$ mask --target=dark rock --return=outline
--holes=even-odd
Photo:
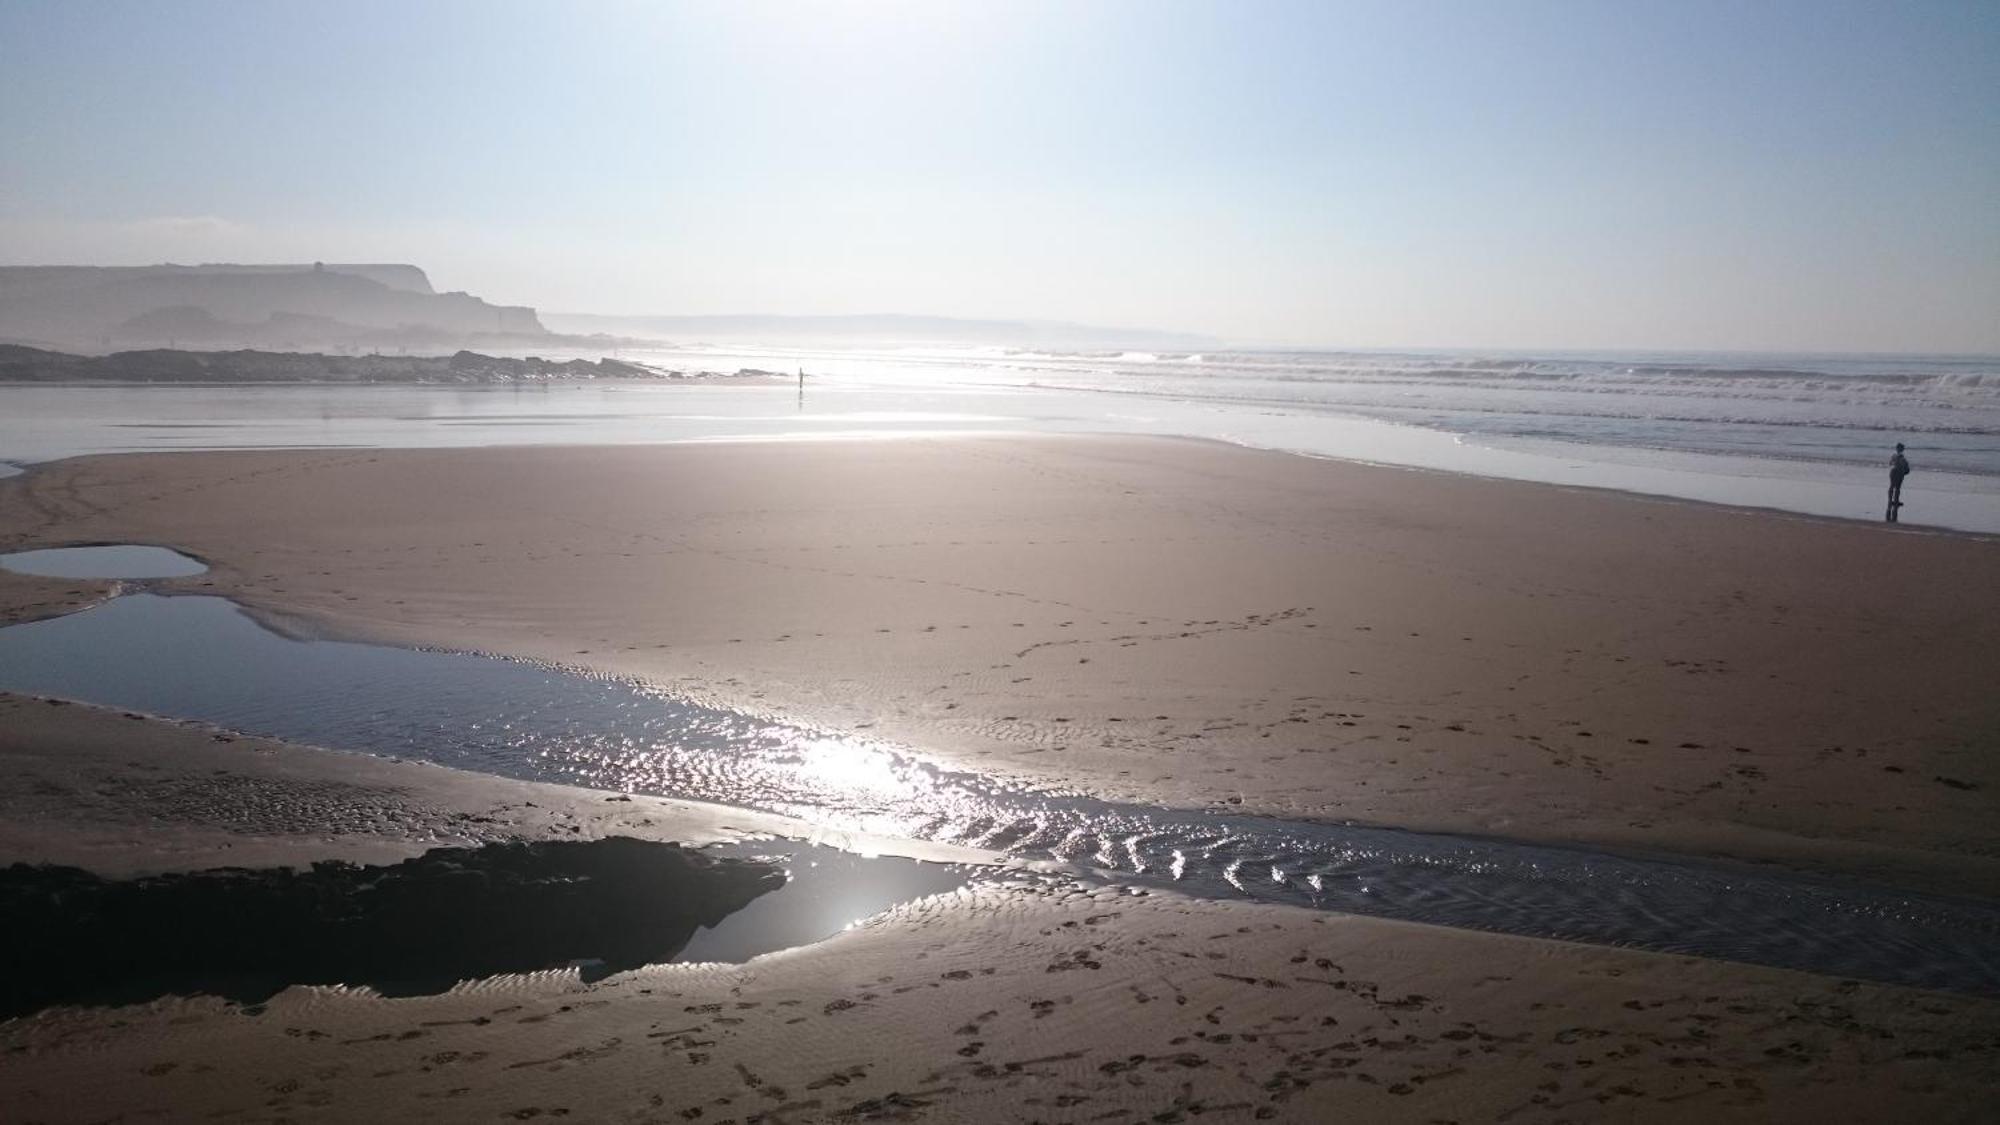
[[[614,359],[557,361],[537,357],[513,358],[460,350],[450,356],[363,354],[347,355],[268,350],[198,351],[168,348],[117,352],[101,356],[82,356],[0,343],[0,382],[113,382],[225,384],[236,383],[507,383],[603,379],[668,379],[678,375]]]

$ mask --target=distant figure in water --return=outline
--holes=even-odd
[[[1888,497],[1887,521],[1892,522],[1899,522],[1899,509],[1902,505],[1900,493],[1904,480],[1912,469],[1904,453],[1905,446],[1901,443],[1897,443],[1890,465],[1890,483]]]

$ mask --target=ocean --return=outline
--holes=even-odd
[[[807,371],[804,397],[791,386],[601,384],[481,386],[0,387],[0,460],[20,464],[86,452],[261,446],[436,446],[535,443],[852,439],[976,432],[1166,433],[1325,456],[1851,518],[1880,519],[1888,457],[1900,440],[1916,470],[1906,490],[1906,525],[2000,533],[2000,357],[1777,354],[1381,351],[1078,352],[969,347],[688,346],[617,350],[621,358],[677,371]],[[555,357],[603,353],[565,349]]]

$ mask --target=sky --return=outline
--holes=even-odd
[[[407,2],[139,3],[0,0],[0,262],[410,261],[442,287],[550,311],[622,314],[910,314],[1059,320],[1178,330],[1273,346],[2000,352],[2000,4],[1821,0],[1242,2],[897,3]]]

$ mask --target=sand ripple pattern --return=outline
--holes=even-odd
[[[639,684],[483,656],[284,638],[263,630],[224,599],[132,595],[69,617],[0,629],[0,688],[144,710],[296,741],[412,758],[497,774],[694,799],[791,815],[822,824],[920,839],[969,843],[1029,860],[1060,862],[1124,884],[1166,886],[1209,897],[1243,897],[1468,928],[1722,958],[1909,985],[2000,996],[2000,905],[1917,895],[1835,881],[1511,842],[1108,802],[1083,794],[1030,791],[943,766],[900,748],[696,705]]]

